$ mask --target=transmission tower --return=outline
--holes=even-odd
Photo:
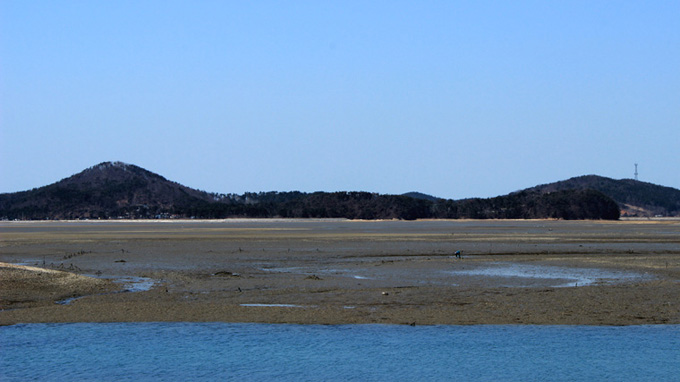
[[[635,170],[634,175],[636,182],[638,179],[638,165],[639,164],[635,163]]]

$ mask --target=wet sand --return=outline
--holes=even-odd
[[[595,325],[680,324],[680,220],[603,222],[593,221],[385,221],[303,220],[231,220],[213,221],[0,222],[0,293],[0,325],[36,322],[208,321],[329,324],[362,323],[430,324],[576,324]],[[460,260],[454,256],[455,250],[463,252]]]

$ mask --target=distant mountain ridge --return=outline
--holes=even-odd
[[[634,184],[595,176],[587,176],[535,187],[498,197],[485,199],[447,200],[416,192],[399,195],[387,195],[364,192],[266,192],[238,194],[218,194],[192,189],[137,166],[120,162],[104,162],[50,185],[23,192],[0,194],[0,218],[25,220],[46,219],[180,218],[277,217],[296,218],[403,219],[434,218],[520,219],[541,218],[572,219],[618,219],[621,213],[619,207],[656,214],[678,212],[677,190],[639,182]],[[647,198],[636,193],[648,193]]]

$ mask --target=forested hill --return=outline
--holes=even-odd
[[[214,194],[192,189],[136,166],[119,162],[104,162],[51,185],[17,193],[0,194],[0,218],[13,220],[58,219],[166,218],[210,218],[253,217],[381,219],[465,218],[488,219],[519,219],[542,218],[573,219],[619,219],[620,211],[616,202],[601,192],[589,189],[568,189],[551,192],[544,190],[528,190],[488,199],[444,200],[417,193],[402,195],[388,195],[364,192],[268,192],[237,194]]]
[[[674,188],[661,186],[650,183],[629,179],[616,180],[609,178],[593,175],[587,175],[553,183],[537,186],[524,191],[537,191],[541,193],[568,190],[583,190],[590,189],[599,191],[608,196],[617,202],[624,216],[639,216],[643,217],[662,216],[680,216],[680,190]]]
[[[189,188],[168,180],[161,176],[134,165],[117,162],[105,162],[87,169],[77,174],[53,184],[28,191],[0,195],[0,217],[12,219],[64,219],[130,217],[151,217],[177,209],[188,208],[199,203],[208,203],[213,200],[210,194]]]

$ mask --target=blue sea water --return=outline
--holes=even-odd
[[[118,323],[104,324],[82,323],[78,324],[28,324],[0,327],[0,381],[197,381],[232,380],[256,381],[587,381],[680,381],[680,325],[608,327],[573,326],[437,326],[347,325],[334,326],[210,323]]]

